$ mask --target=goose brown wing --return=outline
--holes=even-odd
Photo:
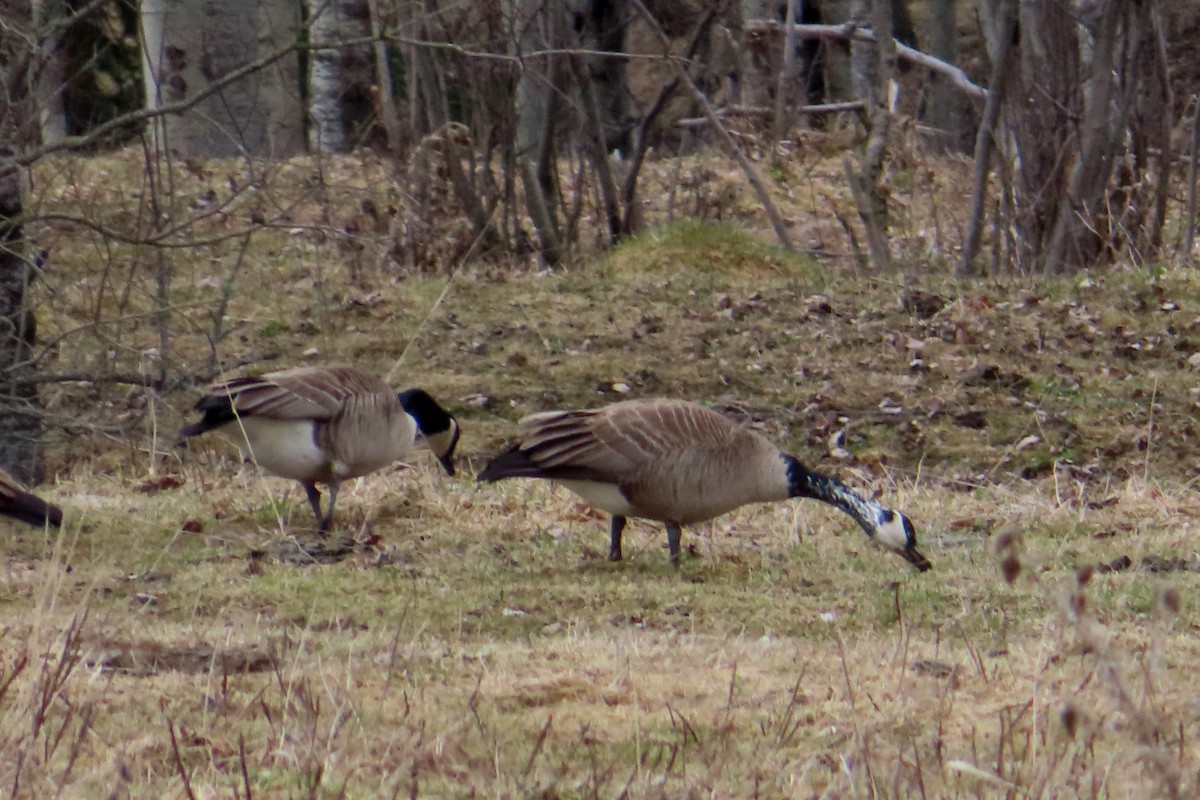
[[[737,437],[743,430],[721,414],[691,402],[665,399],[627,401],[614,404],[604,409],[604,426],[608,431],[605,437],[614,446],[624,448],[631,458],[646,460],[676,455],[686,450],[727,446],[731,437]]]
[[[621,452],[608,446],[602,435],[598,435],[596,424],[603,411],[551,411],[526,416],[519,423],[519,445],[485,470],[486,475],[501,477],[537,477],[568,480],[590,480],[614,483],[629,469],[630,464]]]
[[[677,457],[679,453],[698,447],[717,446],[735,431],[733,424],[719,414],[689,403],[667,400],[636,400],[617,403],[595,411],[548,412],[529,416],[520,421],[521,441],[519,449],[538,465],[546,477],[583,478],[618,483],[634,472],[652,468],[659,462]]]
[[[373,393],[390,394],[390,389],[384,382],[348,367],[301,367],[271,373],[258,377],[240,378],[210,386],[207,397],[201,400],[215,405],[228,404],[231,410],[241,415],[257,415],[282,420],[326,420],[338,415],[348,396]],[[208,409],[198,404],[199,411]]]
[[[202,419],[182,429],[179,436],[186,439],[229,424],[239,417],[259,416],[288,421],[326,421],[335,418],[343,409],[348,398],[375,394],[380,396],[380,402],[397,402],[390,388],[382,381],[350,367],[335,366],[293,368],[257,376],[242,377],[212,384],[194,408],[204,413]]]

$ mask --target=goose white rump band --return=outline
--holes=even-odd
[[[615,484],[594,481],[580,480],[559,480],[555,481],[579,496],[590,505],[614,516],[638,516],[637,511],[624,496]]]

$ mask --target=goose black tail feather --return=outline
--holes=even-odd
[[[16,499],[14,503],[5,508],[3,513],[7,516],[34,526],[42,526],[47,523],[56,528],[61,527],[63,515],[60,508],[31,495],[26,495]]]
[[[529,456],[526,452],[517,447],[513,448],[491,459],[481,472],[477,476],[477,482],[493,482],[509,478],[522,477],[539,478],[544,477],[542,470]]]
[[[493,482],[510,478],[537,478],[555,480],[588,480],[609,482],[608,479],[589,468],[569,465],[545,466],[540,464],[531,457],[528,452],[517,446],[491,459],[477,477],[478,482]]]
[[[180,440],[197,436],[220,427],[235,420],[237,416],[234,410],[232,400],[229,396],[222,396],[210,395],[200,399],[196,406],[196,410],[204,412],[203,416],[200,420],[181,429],[179,433]]]

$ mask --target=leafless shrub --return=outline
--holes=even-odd
[[[70,685],[83,657],[82,635],[88,622],[86,610],[74,616],[53,643],[40,652],[18,647],[5,661],[0,674],[0,751],[6,755],[0,767],[0,781],[10,797],[35,796],[55,793],[74,779],[74,769],[92,731],[94,707],[89,703],[76,704]]]
[[[1171,163],[1169,135],[1176,114],[1167,80],[1165,16],[1159,3],[1142,8],[1122,3],[1091,3],[1087,13],[1077,18],[1066,5],[1019,6],[1020,69],[1005,70],[999,77],[1012,85],[1001,87],[993,80],[992,92],[1003,95],[1006,113],[999,138],[1013,172],[1001,171],[1014,237],[1013,267],[1021,272],[1062,273],[1107,263],[1120,254],[1139,264],[1154,258],[1161,244]],[[995,3],[984,27],[993,32],[992,63],[1001,64],[1015,45],[1004,37],[1004,16],[1012,11],[1003,3]],[[993,135],[986,125],[979,136]],[[975,150],[986,159],[987,148]]]

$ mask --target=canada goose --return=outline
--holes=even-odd
[[[452,458],[460,433],[457,421],[425,391],[415,388],[396,394],[386,383],[349,366],[305,366],[254,376],[237,378],[211,385],[195,407],[204,417],[180,431],[181,440],[219,429],[268,472],[302,483],[322,533],[331,527],[340,482],[372,473],[402,458],[421,434],[449,476],[455,474]],[[329,487],[328,511],[322,516],[317,482]]]
[[[829,503],[851,516],[870,537],[925,571],[932,565],[916,548],[914,527],[904,515],[854,493],[835,477],[814,472],[757,433],[735,423],[720,414],[690,402],[665,399],[625,400],[596,410],[554,411],[529,415],[519,422],[519,444],[488,462],[477,480],[490,482],[515,477],[545,478],[565,486],[591,505],[612,515],[609,561],[621,560],[621,536],[629,515],[665,522],[671,562],[679,562],[681,526],[714,518],[744,504],[807,497]]]
[[[50,525],[54,527],[61,527],[62,519],[62,512],[60,508],[43,500],[27,491],[11,476],[0,469],[0,514],[37,526]]]

